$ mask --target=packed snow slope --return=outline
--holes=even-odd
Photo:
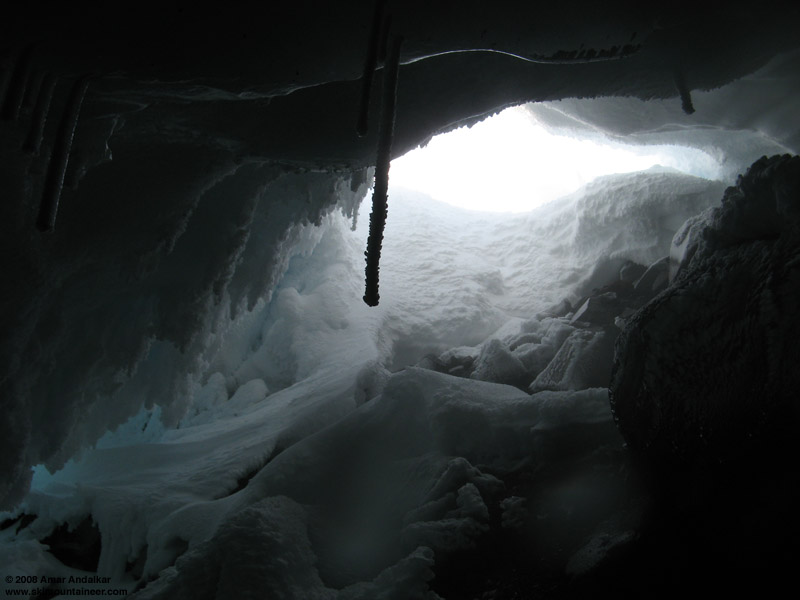
[[[95,571],[141,597],[234,597],[256,589],[269,596],[291,598],[435,597],[428,586],[435,563],[472,547],[499,522],[503,531],[530,531],[525,502],[534,502],[548,529],[569,528],[547,543],[564,545],[573,571],[594,564],[592,540],[601,521],[618,512],[622,482],[595,475],[605,459],[590,458],[600,447],[617,454],[623,445],[611,418],[606,387],[612,358],[603,330],[572,317],[569,307],[639,264],[640,271],[668,255],[673,234],[687,218],[716,203],[724,185],[663,169],[604,177],[572,195],[521,216],[467,212],[404,189],[394,189],[382,261],[382,304],[371,310],[361,302],[366,205],[356,223],[338,210],[299,230],[273,294],[240,313],[206,350],[202,367],[175,398],[160,402],[174,390],[150,388],[150,406],[53,474],[39,466],[30,491],[2,530],[3,562],[21,572],[65,576]],[[80,525],[102,540],[98,554],[86,564],[59,550],[58,527],[66,534]],[[520,469],[558,472],[556,487],[519,497],[501,478]],[[613,535],[624,541],[631,535],[623,525]],[[176,406],[184,407],[181,417],[164,418]]]

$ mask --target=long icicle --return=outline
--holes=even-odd
[[[32,74],[29,80],[21,106],[21,113],[26,114],[30,114],[38,97],[44,77],[44,71],[40,69],[36,69]]]
[[[379,302],[379,263],[384,230],[387,216],[389,170],[395,123],[400,51],[403,36],[392,36],[391,44],[384,69],[381,110],[374,190],[372,200],[372,211],[370,217],[370,230],[365,254],[366,258],[366,280],[364,302],[369,306],[377,306]]]
[[[693,106],[690,89],[686,86],[685,78],[682,71],[675,71],[674,80],[681,99],[681,104],[683,112],[688,115],[692,114],[696,111]]]
[[[82,103],[89,84],[89,76],[84,76],[76,80],[71,90],[65,111],[59,126],[52,155],[50,161],[45,182],[43,195],[36,223],[37,228],[45,233],[54,231],[57,212],[75,131],[79,117]]]
[[[37,95],[32,115],[28,134],[23,145],[23,150],[31,154],[38,154],[41,144],[45,126],[51,104],[56,82],[56,78],[49,72],[45,73]]]
[[[11,76],[3,103],[1,112],[3,120],[17,120],[27,87],[30,75],[34,46],[29,46],[23,51],[18,60]]]
[[[385,38],[388,28],[385,23],[384,14],[387,0],[376,0],[375,8],[361,83],[361,94],[359,112],[359,119],[357,125],[357,134],[363,138],[368,132],[369,108],[373,78],[379,57],[379,49],[385,46]]]

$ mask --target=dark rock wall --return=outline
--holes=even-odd
[[[692,224],[696,232],[671,286],[633,316],[617,343],[611,398],[614,415],[631,449],[660,462],[693,462],[712,463],[736,459],[766,438],[791,431],[797,425],[800,347],[797,299],[800,294],[800,158],[786,155],[758,160],[734,187],[727,189],[721,205],[704,213],[704,218]]]

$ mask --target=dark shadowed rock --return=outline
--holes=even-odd
[[[797,311],[800,283],[800,158],[786,155],[760,159],[725,194],[722,205],[703,213],[703,220],[691,223],[692,235],[671,286],[633,316],[618,340],[610,396],[615,419],[630,448],[653,460],[669,464],[715,464],[733,459],[778,438],[792,439],[797,426],[800,379],[800,316]]]

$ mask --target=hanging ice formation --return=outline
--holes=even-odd
[[[34,155],[38,154],[41,144],[45,126],[51,103],[56,82],[56,78],[51,73],[47,72],[42,74],[42,78],[37,91],[29,131],[25,142],[23,146],[23,150]]]
[[[47,172],[42,199],[36,223],[37,228],[44,232],[50,232],[54,230],[57,212],[75,131],[79,117],[81,106],[90,81],[87,75],[75,80],[69,96],[64,114],[60,123]]]
[[[15,121],[30,118],[27,134],[21,150],[36,157],[40,151],[45,127],[58,78],[48,71],[33,69],[35,45],[30,45],[19,53],[13,69],[3,71],[3,77],[0,81],[0,116],[5,120]],[[49,161],[45,182],[36,222],[36,228],[43,232],[50,232],[54,230],[57,212],[72,147],[73,140],[90,77],[85,75],[75,80],[69,94],[64,112],[58,127]]]
[[[681,104],[683,112],[688,115],[693,114],[695,110],[692,102],[690,89],[687,86],[682,71],[677,71],[675,75],[675,83],[681,99]]]
[[[363,71],[359,112],[359,118],[357,126],[357,132],[360,137],[364,137],[368,131],[369,106],[374,72],[379,61],[383,62],[385,58],[386,40],[388,25],[388,19],[385,13],[386,0],[377,0],[375,7],[368,48]]]
[[[21,107],[30,76],[30,65],[32,60],[34,47],[29,45],[21,54],[13,70],[2,104],[2,118],[5,120],[17,120]]]
[[[402,35],[389,35],[391,16],[383,17],[384,9],[384,2],[379,0],[376,10],[365,69],[362,92],[362,103],[358,129],[360,134],[366,134],[369,99],[369,88],[371,84],[372,71],[377,60],[379,48],[388,48],[384,68],[375,180],[373,192],[369,234],[366,251],[365,286],[364,302],[369,306],[377,306],[379,302],[379,266],[381,249],[388,209],[388,179],[395,122],[400,50],[402,43]],[[381,33],[375,32],[380,27]]]

